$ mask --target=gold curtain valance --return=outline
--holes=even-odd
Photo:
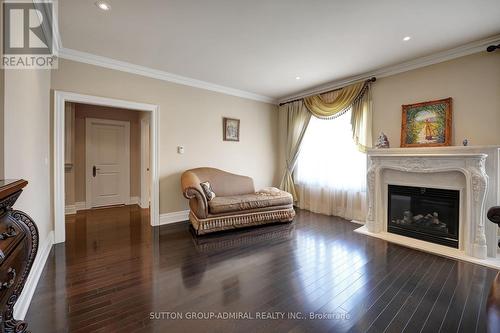
[[[372,146],[372,134],[371,130],[372,124],[372,101],[370,83],[376,80],[373,78],[364,82],[356,83],[338,90],[334,96],[332,101],[326,101],[323,95],[316,95],[304,98],[304,104],[311,114],[318,118],[325,119],[331,119],[339,116],[350,108],[352,109],[351,122],[354,143],[355,143],[360,151],[364,152]]]
[[[351,107],[353,103],[361,97],[365,89],[366,82],[360,82],[346,87],[342,88],[336,98],[330,102],[326,102],[321,95],[316,95],[304,98],[305,107],[316,117],[324,119],[331,118],[337,115]]]

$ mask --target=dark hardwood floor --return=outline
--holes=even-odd
[[[67,242],[53,247],[26,318],[33,333],[51,332],[353,332],[485,332],[487,323],[486,302],[497,271],[469,263],[445,258],[403,247],[352,232],[359,226],[341,219],[299,210],[293,224],[276,225],[196,238],[190,233],[187,222],[150,228],[148,212],[135,206],[81,212],[67,220]],[[202,319],[209,316],[241,316],[240,320],[228,318]]]

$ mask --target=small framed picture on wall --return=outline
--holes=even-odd
[[[226,141],[239,141],[240,137],[240,120],[238,119],[228,118],[224,117],[223,120],[223,140]]]

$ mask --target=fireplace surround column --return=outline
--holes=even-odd
[[[487,255],[487,246],[485,234],[485,218],[484,214],[485,208],[484,206],[488,183],[488,177],[485,170],[485,157],[468,164],[472,164],[469,168],[471,175],[471,185],[473,196],[472,221],[477,221],[476,224],[473,248],[471,255],[477,258],[485,259]]]

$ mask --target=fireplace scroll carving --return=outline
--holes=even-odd
[[[460,171],[465,177],[465,194],[464,207],[460,210],[463,215],[461,219],[463,234],[459,247],[467,255],[485,260],[487,253],[487,241],[485,235],[485,200],[488,187],[488,177],[485,170],[485,162],[487,155],[475,153],[469,154],[464,153],[454,154],[390,154],[368,153],[369,164],[367,175],[368,199],[368,209],[366,225],[368,230],[373,233],[387,232],[387,221],[384,212],[387,206],[387,200],[384,196],[384,186],[388,186],[382,180],[382,172],[388,169],[403,172],[420,173],[424,174]]]

